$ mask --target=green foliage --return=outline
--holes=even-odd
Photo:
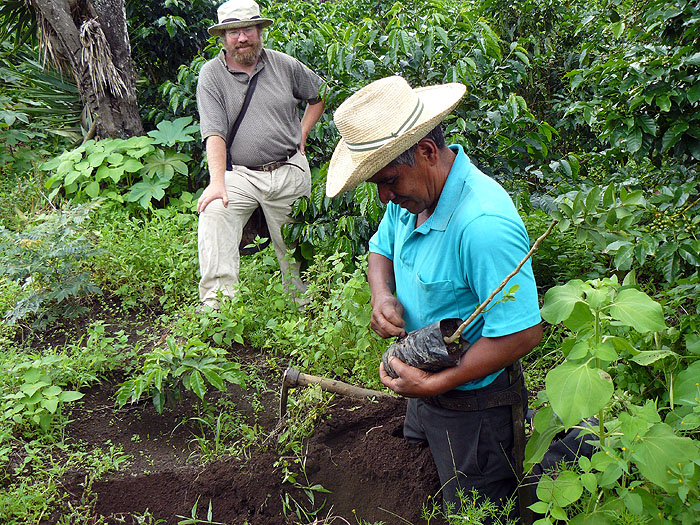
[[[581,125],[587,125],[609,149],[608,154],[618,157],[631,156],[638,159],[649,155],[660,165],[661,156],[670,152],[678,162],[700,160],[700,118],[696,109],[700,98],[700,77],[697,66],[700,62],[700,56],[696,37],[700,27],[700,18],[697,3],[689,1],[671,2],[664,0],[653,0],[630,9],[621,5],[611,9],[615,16],[593,7],[590,15],[582,21],[576,32],[584,31],[587,25],[593,36],[582,41],[577,52],[578,65],[566,74],[569,81],[573,100],[565,102],[567,114],[577,115]]]
[[[187,163],[192,158],[169,148],[194,140],[192,134],[198,130],[198,126],[190,125],[191,117],[184,117],[172,122],[161,122],[156,130],[149,132],[149,136],[133,137],[126,139],[105,139],[98,141],[90,140],[73,150],[67,151],[42,165],[41,169],[53,173],[46,182],[46,188],[52,190],[48,198],[53,199],[62,189],[66,197],[78,202],[103,197],[119,203],[136,202],[143,208],[147,208],[155,201],[161,201],[165,195],[165,190],[175,191],[181,188],[182,182],[173,185],[175,173],[188,177]],[[162,145],[168,149],[156,148]]]
[[[82,393],[76,391],[64,390],[61,383],[56,382],[52,373],[52,367],[56,364],[57,358],[48,357],[25,361],[14,366],[9,372],[16,374],[21,374],[21,382],[16,391],[4,394],[2,398],[2,420],[18,427],[23,427],[29,424],[33,424],[40,427],[43,432],[48,432],[55,418],[61,415],[63,405],[84,397]]]
[[[184,191],[179,199],[171,199],[168,208],[156,210],[142,217],[131,217],[127,210],[114,208],[104,210],[94,219],[93,226],[98,232],[100,253],[94,261],[95,274],[102,288],[119,296],[124,306],[131,307],[155,303],[165,308],[173,308],[196,297],[196,287],[198,280],[196,224],[197,218],[192,212],[192,207],[196,205],[196,198]]]
[[[371,316],[370,293],[366,278],[367,258],[363,257],[355,261],[355,268],[344,262],[345,254],[339,253],[326,258],[319,255],[307,273],[309,288],[304,297],[309,301],[305,308],[305,314],[302,318],[282,320],[270,319],[266,327],[276,337],[264,345],[268,347],[274,339],[274,345],[303,370],[313,373],[324,371],[344,380],[351,378],[361,384],[378,385],[377,371],[380,357],[386,345],[375,333],[368,329]]]
[[[595,446],[596,451],[590,460],[582,456],[577,466],[581,470],[565,471],[554,477],[544,475],[537,488],[539,501],[530,507],[546,517],[536,522],[542,525],[554,519],[577,523],[592,520],[609,523],[614,513],[629,512],[637,516],[664,516],[667,512],[680,523],[698,511],[698,482],[700,478],[700,446],[688,435],[700,425],[697,383],[700,373],[697,356],[685,356],[660,346],[660,338],[668,329],[664,320],[661,306],[636,288],[633,274],[629,274],[621,286],[616,277],[586,282],[575,280],[548,290],[541,316],[552,324],[564,323],[570,334],[561,347],[566,360],[547,374],[545,391],[538,397],[550,403],[535,415],[533,435],[526,447],[526,465],[533,465],[540,460],[552,438],[560,431],[580,425],[578,422],[597,414],[598,427],[579,426]],[[661,361],[666,377],[664,385],[671,406],[662,407],[648,398],[651,392],[646,393],[647,401],[630,399],[616,409],[613,403],[614,379],[609,372],[625,377],[634,374],[633,363],[646,367],[655,367]],[[657,342],[657,349],[645,349],[650,342]],[[680,365],[684,359],[691,365]]]
[[[0,225],[0,273],[22,286],[22,291],[13,308],[5,313],[5,318],[10,324],[33,318],[33,326],[39,327],[60,317],[74,318],[86,310],[79,302],[85,295],[101,293],[86,268],[97,252],[92,241],[84,230],[84,222],[90,212],[97,207],[95,203],[39,216],[30,227],[21,233],[11,232]]]
[[[517,521],[509,517],[515,506],[515,499],[511,498],[501,504],[497,504],[481,496],[477,490],[474,489],[468,493],[458,490],[456,495],[458,500],[457,504],[450,503],[444,511],[437,498],[431,498],[423,508],[423,516],[429,523],[435,519],[441,519],[449,525],[457,525],[473,523],[492,523],[496,525],[514,525]]]
[[[667,186],[656,187],[652,190],[634,189],[613,183],[604,186],[596,186],[561,196],[558,200],[558,210],[551,215],[560,221],[560,229],[574,227],[577,239],[581,242],[590,241],[597,250],[610,256],[615,269],[627,271],[635,264],[665,278],[670,284],[691,275],[700,264],[700,240],[695,233],[700,222],[700,200],[698,191],[700,186],[694,177],[673,187]]]
[[[63,78],[59,72],[44,66],[37,51],[26,44],[14,49],[7,41],[0,41],[0,110],[0,172],[9,175],[22,176],[33,169],[34,165],[68,139],[75,141],[80,135],[80,99],[75,85]],[[3,11],[9,7],[5,5],[0,10],[0,20]]]
[[[226,352],[216,348],[212,348],[196,339],[192,339],[183,343],[178,343],[174,337],[167,337],[165,346],[146,353],[142,354],[143,362],[140,373],[121,384],[117,393],[117,406],[122,407],[128,402],[134,403],[139,401],[145,393],[150,395],[157,411],[161,414],[167,402],[175,403],[181,399],[183,390],[192,392],[204,403],[208,384],[221,391],[225,391],[225,382],[245,386],[246,374],[240,370],[240,364],[226,360]]]
[[[284,225],[282,230],[289,245],[297,245],[295,252],[296,259],[304,261],[307,266],[317,254],[326,254],[344,252],[348,254],[363,254],[367,252],[369,238],[377,228],[385,207],[379,200],[375,184],[363,183],[353,190],[329,200],[325,193],[326,165],[320,170],[315,167],[312,171],[312,183],[311,198],[299,198],[292,207],[293,222]]]

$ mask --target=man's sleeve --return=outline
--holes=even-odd
[[[295,98],[306,101],[310,104],[315,104],[321,101],[319,94],[320,87],[323,81],[320,76],[297,59],[293,58],[294,82],[294,94]]]
[[[461,257],[464,273],[467,277],[469,286],[478,298],[479,303],[483,302],[521,262],[529,250],[529,239],[522,222],[518,222],[506,217],[484,215],[471,222],[462,238]],[[492,302],[493,307],[483,315],[484,324],[482,335],[488,337],[496,337],[511,334],[533,326],[540,322],[539,306],[536,285],[529,259],[521,270],[506,284],[502,292],[496,295]],[[515,299],[495,304],[509,290],[516,284],[518,288],[514,295]]]
[[[394,247],[396,224],[396,207],[390,203],[381,221],[377,231],[371,238],[369,242],[369,251],[382,255],[391,260],[394,260]]]
[[[201,137],[204,143],[209,136],[221,136],[225,141],[229,127],[228,116],[224,104],[223,97],[218,92],[212,78],[208,73],[208,69],[205,66],[201,71],[197,86],[197,103],[199,112]]]

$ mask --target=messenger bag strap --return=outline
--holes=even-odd
[[[235,136],[245,115],[257,83],[258,78],[258,74],[256,74],[248,81],[248,86],[243,103],[235,122],[234,123],[228,134],[226,144],[226,170],[228,171],[232,170],[232,161],[230,151],[231,146]]]

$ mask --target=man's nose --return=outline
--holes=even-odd
[[[390,201],[395,197],[395,195],[389,188],[380,186],[379,188],[378,186],[378,191],[380,200],[383,204],[387,204]]]

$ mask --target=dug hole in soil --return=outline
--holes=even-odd
[[[197,518],[205,521],[210,500],[213,521],[233,525],[268,525],[317,522],[356,525],[363,521],[390,524],[422,524],[421,509],[439,490],[439,480],[429,450],[425,447],[409,445],[402,436],[406,400],[398,398],[384,398],[377,402],[336,396],[326,414],[317,424],[314,434],[304,442],[305,470],[310,485],[319,484],[330,493],[314,492],[315,504],[313,508],[303,491],[283,481],[283,468],[274,465],[279,459],[273,444],[265,448],[250,448],[247,457],[229,457],[204,464],[192,451],[197,449],[192,444],[198,430],[187,412],[193,412],[186,399],[174,410],[158,415],[149,401],[119,409],[114,408],[115,385],[103,384],[86,392],[82,405],[73,410],[68,430],[69,439],[107,450],[111,445],[120,446],[130,457],[127,464],[93,482],[81,471],[70,472],[63,483],[69,499],[78,504],[92,506],[95,515],[105,517],[108,523],[135,523],[131,517],[149,512],[153,518],[173,524],[191,516],[193,507],[197,502]],[[264,411],[248,424],[259,424],[267,434],[278,432],[279,388],[282,375],[277,373],[271,391],[263,396]],[[291,497],[308,509],[323,507],[314,517],[301,520],[287,508],[286,517],[283,500]],[[245,417],[255,417],[242,389],[233,385],[229,390]],[[260,356],[259,349],[246,348],[244,354]],[[288,461],[292,470],[299,467],[297,463]],[[305,480],[300,472],[296,480]]]

